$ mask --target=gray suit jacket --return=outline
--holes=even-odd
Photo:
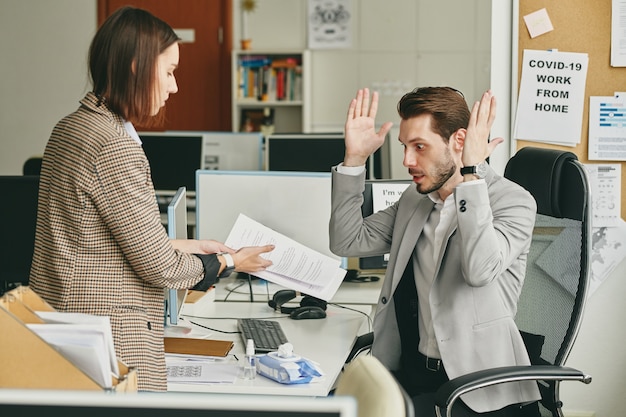
[[[526,263],[537,207],[532,196],[521,187],[489,170],[485,182],[457,188],[449,198],[454,198],[458,219],[458,226],[451,229],[436,265],[436,276],[429,298],[438,345],[448,376],[452,378],[482,369],[512,365],[529,365],[529,358],[514,319],[526,269]],[[330,222],[330,249],[339,256],[355,257],[391,254],[376,311],[373,329],[375,338],[372,352],[391,370],[398,369],[400,357],[400,336],[395,314],[393,294],[409,261],[425,222],[433,206],[433,201],[410,186],[393,206],[363,219],[360,209],[364,187],[364,174],[359,176],[342,175],[333,167],[332,210]],[[539,398],[536,382],[505,384],[476,391],[462,397],[467,405],[478,412],[492,411],[510,404],[533,401]]]

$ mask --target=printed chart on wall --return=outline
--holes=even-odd
[[[553,51],[524,50],[521,80],[515,124],[515,138],[520,139],[569,146],[575,146],[580,143],[585,95],[585,88],[588,64],[588,54]]]
[[[626,222],[620,218],[621,205],[621,164],[596,164],[586,163],[585,167],[588,173],[592,198],[592,244],[590,294],[594,292],[626,257]]]
[[[588,160],[594,160],[617,161],[626,161],[626,93],[621,92],[617,92],[612,96],[590,96],[589,117],[589,139]]]

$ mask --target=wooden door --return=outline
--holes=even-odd
[[[128,4],[145,9],[162,19],[175,29],[192,29],[195,38],[194,42],[184,42],[180,44],[180,65],[176,72],[179,92],[169,97],[166,108],[166,121],[165,130],[231,131],[231,73],[230,52],[232,44],[232,0],[132,0],[98,0],[98,26],[102,23],[107,16],[120,7]]]

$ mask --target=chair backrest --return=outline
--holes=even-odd
[[[27,159],[23,165],[23,175],[40,175],[42,162],[42,157],[32,157]]]
[[[0,294],[1,294],[19,284],[24,285],[28,283],[34,247],[38,199],[39,176],[0,176],[0,194],[2,198],[0,205],[0,252]]]
[[[573,153],[551,149],[528,147],[519,150],[507,163],[504,176],[521,185],[531,193],[537,202],[537,217],[527,263],[526,277],[518,305],[516,322],[524,338],[533,364],[546,364],[563,365],[568,357],[577,335],[582,319],[590,274],[591,233],[590,192],[586,170]],[[544,411],[556,416],[559,406],[557,382],[541,382],[540,387]]]
[[[357,404],[358,417],[379,417],[383,416],[404,417],[414,417],[414,410],[412,400],[393,376],[378,359],[370,355],[359,355],[344,367],[344,371],[338,379],[334,395],[344,395],[356,398]]]

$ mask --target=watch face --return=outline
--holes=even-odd
[[[484,162],[482,162],[476,166],[476,174],[480,179],[485,178],[485,177],[487,173],[487,163],[483,161]]]

